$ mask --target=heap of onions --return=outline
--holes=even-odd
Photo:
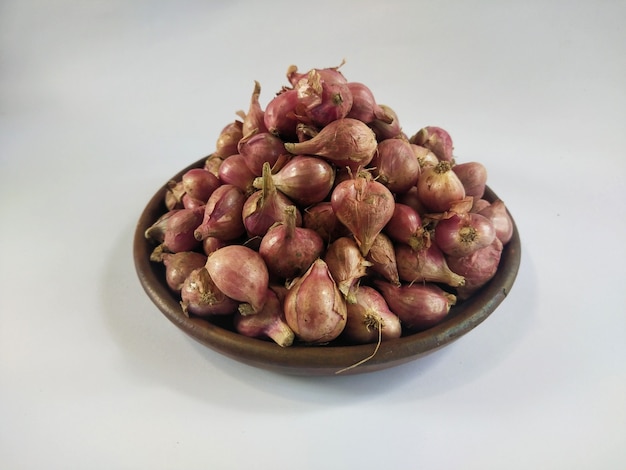
[[[263,109],[260,103],[261,86],[255,81],[247,112],[237,111],[240,118],[224,126],[204,166],[185,173],[180,180],[168,182],[163,213],[144,234],[154,245],[150,260],[164,265],[168,284],[186,315],[206,318],[232,316],[232,331],[284,346],[299,345],[379,343],[431,327],[444,320],[454,306],[473,296],[495,275],[503,248],[511,239],[513,223],[502,201],[489,202],[483,198],[487,176],[486,168],[478,162],[455,163],[451,134],[439,126],[424,126],[408,137],[393,109],[376,101],[370,89],[362,83],[348,81],[337,66],[300,72],[292,65],[287,70],[288,85],[282,87]]]

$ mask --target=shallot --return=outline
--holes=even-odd
[[[440,283],[455,287],[463,285],[465,282],[464,278],[451,270],[447,264],[444,255],[436,244],[431,244],[429,247],[416,250],[405,244],[400,243],[395,245],[395,252],[400,280],[411,283],[416,282],[433,282]]]
[[[230,298],[220,291],[204,266],[191,271],[181,286],[181,305],[184,315],[192,314],[198,316],[227,315],[235,313],[238,307],[238,302]]]
[[[193,270],[203,267],[206,262],[207,256],[201,253],[193,251],[186,251],[177,253],[162,253],[162,261],[165,268],[165,278],[166,282],[171,289],[176,292],[180,292],[185,280]]]
[[[356,177],[342,182],[336,186],[331,195],[331,205],[339,221],[350,230],[363,255],[367,255],[375,239],[392,217],[395,205],[393,195],[383,184],[373,180],[371,174],[364,172],[360,172]]]
[[[264,112],[261,107],[259,101],[261,90],[261,86],[259,82],[255,80],[254,85],[253,92],[251,96],[248,112],[243,116],[242,131],[243,137],[254,132],[260,133],[267,132],[267,128],[264,121]]]
[[[372,264],[364,258],[354,240],[348,237],[341,237],[330,244],[327,249],[324,258],[330,272],[340,291],[344,296],[349,304],[356,301],[355,294],[359,287],[359,282],[367,273],[367,268]]]
[[[218,137],[215,151],[213,155],[225,158],[233,154],[237,153],[237,147],[239,142],[243,136],[242,125],[244,124],[240,121],[234,121],[223,128]]]
[[[266,265],[259,253],[243,245],[228,245],[217,250],[208,256],[206,264],[206,269],[220,291],[235,300],[242,302],[239,306],[239,312],[245,315],[259,313],[264,306],[269,282],[269,273]]]
[[[397,315],[390,310],[383,296],[374,288],[367,286],[360,286],[355,295],[354,303],[347,303],[347,322],[342,334],[344,338],[353,343],[361,344],[377,342],[379,340],[384,341],[401,337],[402,329],[400,321]]]
[[[376,273],[391,283],[397,285],[401,284],[400,283],[396,256],[393,241],[381,231],[375,238],[366,259],[371,263],[370,270]]]
[[[509,242],[512,237],[514,228],[512,219],[507,210],[506,206],[502,200],[499,199],[478,211],[478,213],[490,220],[494,227],[497,238],[505,245]]]
[[[420,250],[431,245],[430,234],[424,227],[421,217],[418,212],[411,207],[402,203],[396,202],[392,216],[384,228],[384,232],[393,240],[400,243],[409,245],[413,250]]]
[[[388,124],[393,121],[393,117],[389,116],[386,112],[376,101],[370,88],[364,84],[359,82],[348,82],[347,85],[351,92],[353,100],[352,106],[347,116],[361,121],[367,123],[377,120]]]
[[[388,139],[378,143],[378,150],[370,163],[373,168],[372,172],[379,182],[383,183],[392,193],[405,193],[412,187],[416,185],[420,172],[420,165],[410,144],[406,141],[402,139]]]
[[[438,159],[450,162],[453,162],[453,142],[449,133],[443,128],[435,126],[426,126],[419,130],[415,135],[410,138],[411,143],[428,148],[436,155]]]
[[[233,185],[227,184],[223,184],[212,193],[205,207],[202,223],[195,228],[194,235],[197,241],[201,241],[210,236],[220,238],[224,240],[233,240],[238,238],[244,234],[245,229],[241,215],[245,199],[245,195],[240,189]]]
[[[462,183],[456,174],[452,170],[452,164],[446,160],[442,160],[436,166],[422,168],[421,174],[417,182],[417,191],[420,201],[427,210],[437,213],[441,213],[449,210],[452,204],[465,198],[465,190]]]
[[[319,257],[311,266],[305,274],[293,281],[284,299],[284,311],[287,323],[294,332],[297,338],[305,343],[314,344],[327,343],[337,338],[345,328],[347,317],[347,309],[345,300],[332,277],[325,262]]]
[[[456,164],[451,168],[458,176],[464,187],[466,196],[471,196],[475,199],[479,199],[483,197],[487,180],[487,171],[484,165],[478,162],[466,162],[464,163]]]
[[[236,153],[224,159],[219,168],[218,174],[219,178],[223,184],[230,184],[237,187],[247,195],[253,194],[254,190],[253,183],[256,176],[245,163],[245,157],[238,153]]]
[[[466,256],[479,249],[489,245],[497,235],[493,223],[486,217],[477,213],[467,213],[465,214],[454,214],[439,221],[434,230],[434,239],[440,249],[447,255],[457,257]]]
[[[281,302],[274,291],[268,288],[265,305],[262,310],[258,313],[254,315],[243,315],[238,312],[235,313],[233,323],[236,331],[245,336],[257,338],[268,338],[272,340],[281,347],[287,347],[292,345],[295,336],[293,331],[286,322]]]

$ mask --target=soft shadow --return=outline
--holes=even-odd
[[[297,404],[297,410],[314,410],[320,406],[353,404],[384,399],[402,403],[441,394],[475,380],[503,361],[532,327],[537,292],[534,265],[527,255],[523,255],[520,273],[509,297],[483,324],[448,346],[409,363],[378,372],[347,376],[311,377],[288,376],[257,368],[235,361],[207,348],[186,335],[167,320],[145,295],[136,275],[132,259],[132,241],[134,226],[129,224],[113,242],[103,278],[101,291],[104,321],[120,351],[120,370],[128,379],[150,388],[157,384],[188,395],[199,401],[222,406],[272,413],[285,409],[285,401]],[[485,339],[485,330],[495,333]]]

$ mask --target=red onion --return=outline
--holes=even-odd
[[[309,140],[302,142],[284,144],[286,150],[295,155],[302,154],[319,156],[331,162],[340,167],[347,166],[355,171],[360,167],[364,167],[371,162],[377,148],[377,143],[374,133],[363,122],[349,118],[344,118],[333,121],[321,129],[317,135]]]
[[[402,330],[399,318],[390,310],[383,296],[376,290],[367,286],[362,286],[355,292],[355,302],[347,304],[347,322],[342,334],[342,337],[353,343],[362,344],[377,342],[379,338],[383,341],[401,337]]]
[[[368,172],[360,172],[354,179],[344,181],[335,187],[331,195],[331,203],[333,210],[337,217],[351,232],[363,255],[367,255],[376,237],[383,229],[393,215],[395,205],[392,193],[381,183],[374,181]]]
[[[471,196],[475,199],[479,199],[483,197],[487,180],[487,171],[484,165],[478,162],[467,162],[465,163],[457,164],[452,167],[452,169],[458,176],[464,187],[466,196]]]
[[[245,163],[255,176],[261,176],[263,167],[267,161],[271,168],[276,164],[281,156],[286,153],[282,140],[278,137],[268,132],[259,133],[245,137],[240,141],[238,149],[239,153],[243,155]]]
[[[434,283],[402,285],[398,287],[383,281],[375,281],[376,286],[383,296],[392,312],[398,316],[403,326],[410,330],[423,330],[433,326],[442,321],[456,302],[456,296],[446,292]]]
[[[184,192],[191,198],[206,202],[217,187],[221,185],[220,180],[211,172],[203,168],[195,168],[189,170],[183,174],[181,179]]]
[[[306,119],[318,127],[324,127],[334,120],[345,118],[352,107],[353,99],[350,89],[342,75],[332,74],[322,74],[317,69],[312,69],[303,77],[298,80],[294,87],[298,94],[298,98],[304,112]]]
[[[292,279],[302,275],[322,253],[324,249],[324,244],[320,236],[313,230],[307,228],[297,227],[297,210],[295,206],[289,206],[285,211],[283,221],[273,225],[262,238],[259,249],[259,253],[264,260],[271,274],[282,279]]]
[[[409,283],[418,282],[431,282],[442,283],[454,287],[463,285],[465,281],[463,277],[453,272],[447,264],[444,255],[436,245],[432,244],[428,247],[416,251],[407,245],[403,244],[396,244],[395,251],[397,262],[397,267],[400,279]]]
[[[498,199],[485,208],[481,209],[478,213],[484,216],[491,221],[495,229],[496,237],[505,245],[509,242],[513,234],[513,222],[511,217],[509,214],[503,201]]]
[[[239,121],[234,121],[223,128],[219,135],[216,145],[216,149],[213,155],[225,158],[238,152],[237,148],[239,141],[243,136],[243,133],[242,129],[243,123]]]
[[[491,204],[490,202],[484,199],[474,199],[472,204],[471,211],[471,212],[480,213],[480,212]]]
[[[402,194],[397,195],[396,202],[406,205],[410,207],[421,216],[422,216],[428,212],[424,207],[419,198],[419,197],[416,185],[406,192]]]
[[[424,207],[428,210],[434,212],[443,212],[448,211],[453,203],[465,198],[465,191],[462,183],[456,174],[451,170],[452,166],[448,161],[443,160],[433,167],[428,167],[422,168],[421,174],[418,180],[417,185],[418,196]]]
[[[194,233],[196,240],[201,241],[208,237],[215,237],[225,240],[233,240],[238,238],[245,233],[245,229],[241,215],[245,199],[245,195],[240,189],[233,185],[227,184],[223,184],[215,190],[207,202],[202,222],[196,229]]]
[[[263,188],[248,197],[243,206],[242,211],[243,222],[248,235],[252,237],[265,235],[270,227],[274,224],[283,220],[285,211],[288,207],[293,206],[293,202],[286,196],[275,188],[271,175],[269,164],[265,162],[263,172]],[[297,211],[296,218],[296,226],[302,226],[302,217],[299,211]]]
[[[294,202],[305,207],[320,202],[326,198],[332,188],[334,182],[335,172],[334,168],[327,162],[317,157],[305,156],[300,155],[293,157],[276,173],[269,176],[278,190],[287,196]],[[258,189],[262,188],[263,182],[263,178],[257,178],[254,182],[254,187]]]
[[[191,314],[198,316],[229,315],[237,311],[238,302],[224,295],[216,286],[205,267],[201,267],[193,270],[185,280],[181,288],[181,306],[184,314],[188,316]]]
[[[316,231],[325,242],[329,243],[341,236],[348,236],[350,232],[337,218],[333,210],[330,202],[321,202],[307,208],[304,212],[303,219],[303,226]]]
[[[248,167],[245,162],[245,157],[240,154],[234,154],[224,159],[219,169],[219,178],[223,184],[230,184],[235,186],[244,192],[244,194],[249,195],[254,192],[253,182],[256,176]]]
[[[434,231],[434,239],[439,248],[447,255],[457,257],[467,256],[478,249],[482,248],[491,244],[496,235],[495,228],[489,219],[482,215],[475,213],[469,213],[465,214],[454,214],[448,218],[438,221]]]
[[[144,235],[146,239],[151,240],[157,243],[163,243],[166,229],[167,231],[168,220],[181,209],[173,209],[169,210],[163,214],[149,227],[145,230]]]
[[[206,268],[219,290],[233,299],[244,303],[239,306],[239,312],[245,315],[259,313],[264,306],[269,283],[269,275],[267,267],[262,257],[255,251],[243,245],[228,245],[213,252],[207,259]]]
[[[393,214],[391,218],[384,228],[384,232],[394,241],[409,245],[414,250],[420,250],[430,245],[430,235],[428,231],[424,229],[422,219],[418,213],[411,207],[402,203],[396,202]]]
[[[475,251],[469,255],[462,257],[447,257],[447,263],[452,270],[465,278],[465,284],[457,288],[457,295],[460,300],[466,300],[475,293],[495,276],[500,261],[503,248],[502,242],[496,237],[490,245]]]
[[[388,139],[378,143],[378,151],[373,158],[370,164],[373,168],[372,172],[379,182],[383,183],[392,193],[405,193],[412,187],[416,185],[420,172],[420,166],[418,161],[411,146],[408,142],[401,139]]]
[[[204,254],[192,251],[187,251],[176,253],[163,253],[162,257],[162,261],[165,267],[165,276],[166,282],[171,289],[176,292],[180,292],[185,280],[193,270],[204,267],[207,258]]]
[[[367,273],[367,267],[371,265],[363,256],[354,240],[348,237],[341,237],[329,245],[323,259],[326,263],[332,277],[348,303],[355,303],[355,293],[359,286],[360,279],[364,277]]]
[[[245,336],[257,338],[268,338],[272,340],[281,347],[287,347],[292,345],[295,336],[293,332],[286,322],[282,306],[276,294],[270,289],[268,289],[265,305],[259,313],[254,315],[243,315],[237,311],[234,316],[234,326],[236,331]]]
[[[433,126],[426,126],[418,131],[415,135],[410,138],[410,142],[430,149],[437,157],[440,160],[451,162],[453,161],[453,142],[449,133],[441,127]]]
[[[322,79],[333,82],[348,83],[345,77],[339,70],[345,63],[343,60],[342,63],[334,67],[312,69],[303,73],[299,73],[297,66],[291,65],[288,67],[286,75],[288,80],[294,88],[300,80],[307,77],[310,72],[314,70],[319,74]]]
[[[182,204],[183,208],[190,209],[192,209],[200,207],[204,208],[205,204],[206,206],[206,201],[199,200],[192,197],[191,198],[189,194],[184,194],[182,198]]]
[[[371,264],[370,270],[378,274],[391,283],[396,285],[400,284],[397,262],[393,243],[390,238],[381,232],[376,236],[368,254],[366,258]]]
[[[380,107],[385,114],[386,118],[384,119],[376,119],[367,124],[371,128],[379,142],[389,139],[397,138],[402,136],[402,129],[397,115],[393,109],[386,105],[381,104]]]
[[[347,316],[345,301],[330,273],[326,264],[322,259],[317,259],[305,274],[294,281],[286,294],[283,306],[287,323],[294,332],[297,338],[306,343],[317,344],[326,343],[335,339],[339,336],[345,327]]]
[[[264,112],[260,105],[259,100],[261,89],[260,83],[255,80],[253,91],[250,102],[248,111],[243,120],[242,131],[243,136],[247,136],[253,132],[258,133],[268,132],[264,122]]]
[[[391,123],[393,118],[387,115],[384,109],[378,105],[370,88],[362,83],[356,82],[348,82],[347,85],[353,97],[353,102],[350,111],[346,117],[357,119],[366,123],[369,123],[377,119],[386,123]]]
[[[280,137],[281,139],[286,140],[296,139],[296,127],[299,122],[295,114],[295,110],[298,103],[298,95],[296,90],[291,89],[287,90],[283,90],[268,103],[265,109],[264,118],[265,125],[269,132]]]

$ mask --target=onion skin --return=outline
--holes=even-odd
[[[423,206],[429,211],[437,213],[442,213],[448,211],[454,203],[465,198],[465,190],[462,183],[456,174],[452,170],[452,165],[448,162],[444,160],[439,162],[436,166],[423,168],[417,183],[417,188],[418,196]]]
[[[359,248],[353,239],[348,237],[340,237],[328,246],[324,258],[332,277],[348,303],[355,303],[355,294],[359,287],[360,279],[364,277],[367,273],[367,269],[371,264],[362,255]]]
[[[256,338],[266,338],[272,340],[281,347],[288,347],[292,345],[295,337],[294,333],[288,325],[287,325],[281,303],[275,292],[268,288],[265,305],[259,313],[254,315],[246,315],[236,312],[233,319],[233,323],[236,331],[245,336]]]
[[[166,212],[159,217],[151,226],[146,229],[144,233],[144,237],[149,240],[159,243],[163,243],[164,239],[165,232],[167,228],[168,220],[181,209],[171,209]]]
[[[336,120],[345,118],[351,109],[353,102],[352,94],[343,75],[324,73],[312,68],[306,75],[298,80],[294,87],[297,92],[300,106],[306,116],[301,116],[300,121],[309,122],[314,125],[321,128]]]
[[[292,89],[288,89],[282,91],[267,104],[264,114],[264,123],[269,132],[285,140],[289,141],[297,138],[296,127],[299,122],[295,114],[295,110],[298,103],[298,95],[296,90]]]
[[[369,173],[362,172],[354,178],[342,182],[336,186],[331,195],[331,205],[338,220],[350,230],[363,255],[367,255],[376,237],[383,229],[393,215],[395,202],[392,194],[383,184],[373,180]]]
[[[270,274],[281,279],[289,280],[300,276],[307,271],[313,262],[322,255],[324,248],[324,243],[322,239],[314,230],[296,226],[297,209],[294,205],[286,209],[286,214],[283,221],[272,226],[263,237],[260,244],[259,251],[267,266]]]
[[[192,251],[198,246],[198,242],[194,236],[194,231],[203,220],[204,206],[192,209],[182,209],[175,212],[172,216],[167,219],[167,225],[163,235],[163,240],[162,247],[164,251],[174,253],[185,251]]]
[[[399,318],[389,308],[383,296],[376,289],[366,286],[362,286],[356,291],[354,303],[347,303],[347,320],[346,325],[342,333],[342,337],[352,343],[361,344],[372,343],[377,342],[380,336],[381,341],[399,338],[403,332]]]
[[[388,139],[378,143],[378,150],[370,164],[373,168],[372,173],[377,180],[387,186],[391,192],[401,194],[406,192],[412,187],[416,185],[420,172],[420,165],[411,146],[408,142],[401,139]]]
[[[266,265],[259,253],[243,245],[228,245],[217,250],[208,256],[205,267],[219,290],[229,297],[242,303],[239,307],[239,312],[245,315],[259,313],[265,304],[267,291],[269,284],[269,273]]]
[[[216,149],[213,155],[218,157],[225,158],[238,152],[237,147],[239,142],[243,137],[243,133],[242,129],[243,123],[239,121],[234,121],[223,128],[218,137],[216,144]]]
[[[227,245],[227,242],[219,238],[215,237],[206,237],[202,242],[202,249],[203,253],[207,256],[209,255],[218,249],[223,247]]]
[[[429,232],[424,229],[422,219],[418,212],[411,207],[396,201],[393,215],[386,225],[383,230],[392,240],[400,243],[409,245],[413,250],[420,250],[431,245]]]
[[[310,156],[298,155],[289,160],[277,173],[270,175],[276,188],[281,192],[287,196],[294,202],[302,207],[306,207],[324,200],[330,192],[333,186],[335,175],[335,170],[329,163],[319,158]],[[254,182],[254,187],[258,189],[262,188],[263,182],[263,178],[257,178]]]
[[[180,293],[182,287],[185,280],[193,270],[205,267],[207,256],[201,253],[192,251],[176,253],[164,253],[162,256],[162,261],[165,267],[165,276],[166,282],[172,291]]]
[[[216,286],[205,267],[201,267],[193,270],[185,280],[181,288],[181,306],[184,314],[188,316],[191,314],[198,316],[230,315],[237,311],[238,306],[238,302],[224,295]]]
[[[204,203],[206,203],[210,196],[221,184],[220,180],[211,172],[203,168],[194,168],[186,172],[181,179],[183,189],[185,194],[191,198],[202,201]]]
[[[500,261],[503,248],[502,242],[496,237],[491,244],[483,248],[477,250],[468,256],[460,257],[447,257],[447,263],[452,270],[465,278],[465,284],[457,288],[457,295],[460,300],[466,300],[474,294],[490,280],[492,279],[496,272]]]
[[[294,280],[286,294],[283,306],[287,323],[294,332],[297,338],[307,344],[321,344],[329,342],[337,338],[345,327],[347,319],[347,310],[344,298],[332,277],[325,262],[321,259],[317,259],[303,276]]]
[[[398,287],[383,281],[376,281],[375,285],[383,296],[392,312],[398,316],[403,326],[408,330],[419,331],[432,327],[442,321],[448,314],[451,308],[456,302],[456,296],[446,292],[435,284],[428,283],[403,285]]]
[[[318,156],[327,160],[339,167],[349,166],[355,172],[359,167],[364,167],[370,163],[377,149],[377,144],[375,135],[367,125],[359,120],[348,118],[344,118],[333,121],[321,129],[317,135],[309,140],[295,143],[289,142],[284,144],[287,151],[295,155],[302,154]]]
[[[377,119],[388,124],[393,121],[393,117],[387,115],[384,109],[378,105],[370,88],[359,82],[348,82],[347,85],[352,95],[353,101],[351,109],[346,117],[357,119],[367,124]]]
[[[376,119],[368,123],[368,125],[374,133],[378,142],[381,142],[387,139],[394,139],[402,136],[403,135],[401,126],[397,115],[393,109],[386,105],[382,104],[380,106],[386,117],[385,119]]]
[[[394,245],[390,238],[381,232],[376,236],[368,254],[366,258],[371,264],[369,269],[381,276],[389,282],[395,285],[400,285],[400,282]]]
[[[342,236],[346,236],[350,235],[350,231],[338,220],[333,210],[330,201],[318,203],[306,209],[303,216],[303,226],[311,229],[317,232],[325,243],[329,244],[336,239]]]
[[[214,154],[210,154],[206,159],[204,164],[204,168],[214,174],[219,180],[219,169],[225,157],[222,157]]]
[[[471,196],[475,199],[479,199],[483,197],[485,190],[487,179],[487,171],[485,166],[478,162],[465,162],[467,163],[456,164],[451,168],[458,176],[464,187],[466,196]]]
[[[454,214],[447,218],[440,220],[437,224],[434,231],[434,240],[440,249],[448,256],[459,257],[467,256],[477,250],[491,244],[496,235],[495,227],[489,219],[481,214],[473,213],[468,213],[464,214]]]
[[[503,201],[498,199],[489,205],[478,211],[478,214],[483,215],[491,221],[495,229],[496,237],[505,245],[509,242],[512,237],[514,227],[512,219],[507,210]]]
[[[409,143],[419,163],[421,168],[429,166],[434,166],[438,164],[439,160],[435,154],[431,150],[413,143]]]
[[[435,244],[432,244],[427,248],[416,250],[405,244],[396,244],[395,251],[399,276],[401,281],[405,281],[410,283],[417,282],[433,282],[445,284],[454,287],[460,286],[465,283],[465,279],[451,270],[446,262],[445,256]]]
[[[415,135],[410,138],[410,142],[430,149],[437,157],[441,161],[454,162],[453,152],[454,147],[452,139],[449,133],[443,128],[435,126],[426,126],[419,130]]]
[[[226,241],[236,239],[240,237],[245,233],[245,229],[241,215],[245,199],[245,195],[240,189],[233,185],[227,184],[223,184],[215,190],[207,202],[202,222],[196,229],[194,233],[196,240],[201,241],[208,237],[216,237]]]
[[[242,134],[245,136],[253,132],[262,133],[268,131],[264,121],[264,112],[261,107],[259,101],[261,91],[261,87],[259,82],[255,80],[254,82],[254,86],[250,101],[248,112],[245,114],[242,125]]]
[[[262,175],[263,167],[266,162],[272,167],[276,164],[281,156],[286,153],[284,147],[282,140],[278,137],[268,132],[258,133],[246,136],[239,142],[238,151],[244,158],[245,163],[253,174],[258,177]]]
[[[245,162],[245,158],[243,155],[236,153],[224,159],[220,166],[218,174],[219,178],[223,184],[231,184],[242,190],[247,197],[255,191],[253,184],[254,180],[257,176],[249,169]]]

